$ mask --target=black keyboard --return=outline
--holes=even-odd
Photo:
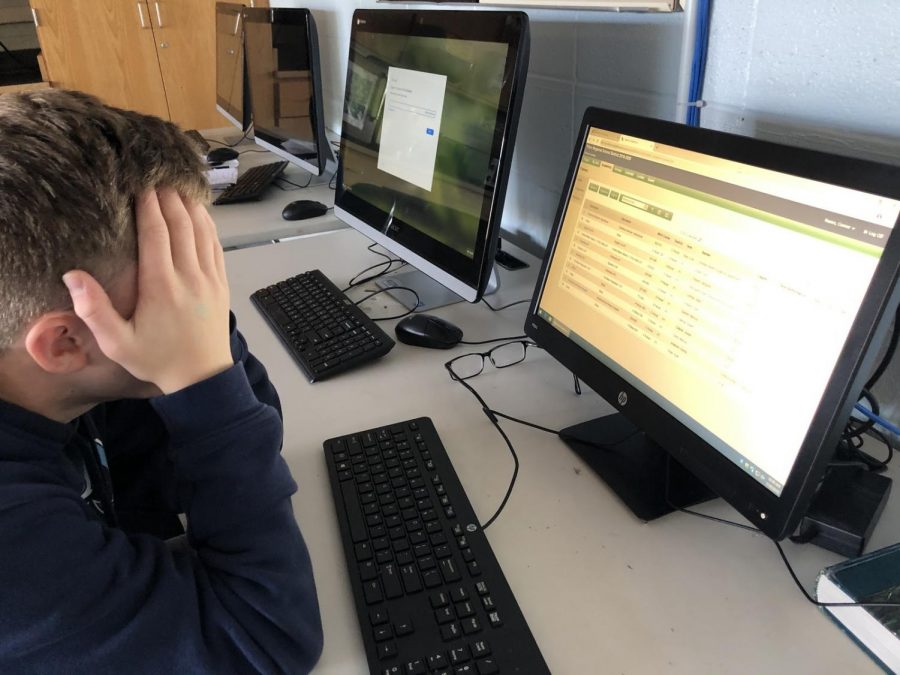
[[[239,177],[236,183],[230,186],[218,195],[213,204],[220,205],[253,200],[259,200],[275,178],[281,174],[288,165],[288,161],[277,161],[270,163],[254,166],[244,171]]]
[[[394,341],[319,270],[311,270],[257,291],[250,296],[252,300],[312,383],[382,357],[394,347]]]
[[[370,672],[389,675],[524,673],[550,673],[430,419],[421,418],[327,440],[323,446]]]

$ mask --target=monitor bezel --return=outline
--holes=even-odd
[[[321,75],[319,48],[315,20],[311,10],[304,8],[260,8],[244,7],[242,13],[244,22],[288,25],[305,27],[307,44],[309,49],[310,69],[312,84],[313,106],[312,112],[315,117],[312,125],[317,157],[315,162],[302,158],[283,149],[279,144],[283,140],[275,131],[259,125],[259,120],[254,117],[253,130],[256,144],[317,176],[324,174],[328,160],[333,160],[334,156],[325,132],[324,120],[323,91]],[[244,48],[245,59],[249,65],[250,56],[247,51],[245,29]],[[247,93],[252,107],[252,90],[248,79]],[[246,72],[249,78],[249,66]]]
[[[221,102],[217,83],[216,92],[216,110],[230,123],[242,131],[246,131],[252,126],[252,116],[247,88],[247,76],[243,24],[243,13],[244,5],[228,2],[215,2],[215,14],[228,13],[240,17],[241,45],[241,67],[242,71],[241,94],[241,101],[240,120],[237,116],[237,111],[232,110]],[[218,29],[216,35],[216,64],[218,68]],[[215,78],[218,84],[218,72]]]
[[[492,151],[492,171],[485,182],[495,185],[490,195],[484,199],[472,259],[420,231],[354,195],[344,186],[343,161],[338,162],[334,212],[337,217],[372,240],[399,256],[467,301],[476,302],[481,298],[489,281],[499,240],[503,208],[527,73],[530,47],[529,18],[524,12],[504,11],[478,12],[478,22],[473,22],[471,12],[460,10],[377,10],[358,9],[353,13],[346,82],[351,81],[353,46],[359,31],[430,37],[429,27],[437,25],[465,31],[467,40],[476,40],[480,34],[493,43],[501,29],[505,30],[505,41],[509,46],[501,98],[508,100],[508,107],[498,109]],[[340,158],[344,157],[347,142],[352,142],[342,127]]]
[[[590,107],[585,112],[525,324],[525,333],[661,446],[764,533],[777,541],[792,533],[806,511],[827,469],[859,394],[875,364],[879,344],[884,340],[900,298],[900,218],[893,230],[799,452],[780,496],[775,495],[624,379],[550,325],[537,312],[590,127],[595,127],[752,165],[900,200],[900,168],[721,132]],[[772,415],[789,414],[774,409]]]

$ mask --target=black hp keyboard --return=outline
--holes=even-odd
[[[275,331],[290,353],[304,371],[311,383],[381,357],[393,348],[395,342],[342,292],[319,270],[311,270],[255,292],[250,298]]]
[[[212,204],[219,205],[260,199],[273,180],[283,172],[288,163],[287,161],[279,161],[255,166],[244,171],[239,177],[236,183],[230,186],[218,195]]]
[[[430,419],[422,418],[328,440],[323,445],[370,672],[388,675],[422,675],[430,673],[485,675],[491,673],[550,673]]]

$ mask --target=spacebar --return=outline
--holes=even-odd
[[[367,532],[361,508],[357,497],[355,485],[353,481],[345,481],[341,483],[341,491],[349,522],[351,538],[354,544],[367,540]]]

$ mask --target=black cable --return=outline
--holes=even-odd
[[[521,300],[510,303],[499,307],[495,307],[490,304],[483,296],[481,300],[491,311],[498,312],[506,309],[510,307],[524,303],[530,302],[531,298]]]
[[[785,565],[790,576],[805,598],[811,603],[819,607],[900,607],[900,602],[873,602],[829,603],[816,600],[809,594],[798,578],[780,543],[775,539],[767,537],[774,543]],[[670,458],[667,462],[666,497],[667,504],[674,509],[688,514],[752,532],[762,535],[762,531],[757,528],[732,521],[704,514],[677,506],[671,503],[668,492],[669,483],[668,476]]]
[[[282,181],[301,189],[305,188],[309,186],[313,177],[311,173],[306,184],[301,185],[283,177],[284,176],[277,176],[272,180],[278,181]]]
[[[240,144],[246,139],[253,129],[252,125],[243,133],[242,137],[235,142],[231,144],[229,144],[219,140],[207,138],[205,140],[210,143],[216,143],[225,147],[233,148]]]
[[[495,512],[485,523],[481,525],[482,530],[486,530],[501,514],[511,495],[516,481],[519,469],[519,459],[511,442],[503,430],[493,412],[475,389],[464,380],[454,378],[472,394],[481,405],[482,410],[503,438],[508,448],[513,459],[514,466],[512,476],[505,494],[500,504]]]
[[[336,189],[336,185],[337,171],[335,171],[335,172],[330,180],[328,184],[329,189],[334,190]]]
[[[808,593],[796,575],[780,543],[776,540],[772,539],[780,555],[786,566],[791,577],[806,599],[811,603],[819,607],[900,607],[900,602],[822,602],[815,599]]]
[[[393,258],[373,248],[378,245],[374,243],[367,247],[367,250],[386,259],[385,261],[372,265],[362,270],[353,276],[348,283],[348,286],[341,290],[345,292],[356,286],[362,285],[380,277],[392,271],[396,271],[409,264],[401,259]],[[358,279],[358,277],[375,268],[382,265],[387,265],[386,269],[378,273],[362,279]],[[391,269],[391,265],[399,262],[399,266],[394,270]]]
[[[495,342],[516,340],[520,339],[524,339],[528,337],[527,335],[519,335],[515,336],[505,337],[500,337],[483,340],[475,341],[468,341],[460,340],[458,344],[472,345],[489,344]]]
[[[844,431],[843,438],[846,439],[860,438],[866,432],[875,426],[875,421],[869,418],[862,420],[857,419],[851,416]],[[860,392],[860,400],[865,400],[869,402],[869,409],[878,416],[880,413],[880,406],[877,400],[870,390],[866,387]]]
[[[851,417],[844,431],[836,456],[842,459],[856,460],[865,464],[869,471],[884,471],[893,457],[893,446],[888,436],[875,427],[874,421],[870,419],[864,421]],[[864,435],[874,436],[887,447],[887,457],[883,461],[862,450]],[[860,398],[868,401],[870,409],[876,414],[880,414],[880,406],[876,398],[868,389],[863,389]]]
[[[496,416],[504,418],[519,424],[525,425],[557,436],[559,435],[559,431],[520,419],[511,416],[492,409],[491,412]]]

